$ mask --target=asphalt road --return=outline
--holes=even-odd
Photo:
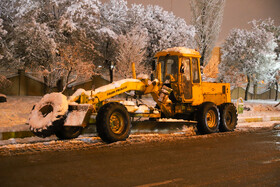
[[[27,155],[21,155],[9,157],[0,157],[0,186],[93,186],[207,186],[280,186],[280,130],[263,130],[254,132],[240,133],[233,132],[222,136],[198,136],[195,138],[188,137],[174,141],[155,141],[139,144],[129,144],[119,147],[104,147],[86,150],[82,150],[58,152],[49,152]]]

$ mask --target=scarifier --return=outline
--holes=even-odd
[[[91,124],[95,124],[98,134],[104,142],[109,143],[124,140],[129,137],[131,125],[131,119],[134,117],[145,117],[152,121],[156,121],[161,118],[169,118],[196,121],[198,131],[203,134],[213,133],[220,131],[233,131],[237,124],[237,112],[235,107],[231,102],[230,87],[230,83],[216,83],[202,82],[200,68],[200,55],[198,51],[191,49],[180,47],[175,47],[158,52],[155,56],[157,60],[153,64],[153,72],[150,79],[146,76],[136,76],[134,63],[132,63],[132,69],[133,79],[126,79],[114,82],[94,90],[86,91],[82,89],[78,89],[68,100],[60,93],[52,93],[44,96],[40,102],[36,105],[30,115],[29,121],[30,129],[38,136],[45,137],[55,133],[60,139],[68,139],[78,137],[84,128]],[[127,100],[108,100],[123,93],[134,93],[133,98],[139,98],[143,95],[150,94],[156,103],[155,108],[144,104],[139,105]],[[53,98],[59,98],[59,101]]]

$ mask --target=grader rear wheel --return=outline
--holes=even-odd
[[[199,109],[197,115],[198,125],[197,127],[200,133],[203,134],[207,134],[217,132],[219,127],[219,112],[217,107],[214,103],[210,103],[210,102],[208,103],[204,103]]]
[[[219,129],[223,132],[229,131],[233,131],[236,127],[237,123],[237,111],[235,106],[231,103],[226,103],[222,105],[221,104],[220,109],[221,117]]]
[[[96,120],[96,126],[99,137],[105,142],[107,143],[111,143],[117,141],[122,141],[127,139],[130,133],[131,124],[129,115],[126,109],[122,104],[114,102],[110,102],[112,103],[108,103],[101,107],[98,113]]]

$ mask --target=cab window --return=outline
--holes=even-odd
[[[165,82],[166,80],[166,76],[168,75],[172,75],[177,81],[178,71],[178,56],[163,56],[159,57],[159,62],[161,62],[161,71],[162,81]]]
[[[193,83],[200,83],[199,68],[199,66],[197,58],[192,58],[192,77]]]
[[[182,58],[182,70],[181,70],[186,81],[190,81],[191,80],[190,71],[190,59],[188,58],[184,58],[186,57]]]

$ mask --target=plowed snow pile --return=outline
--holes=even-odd
[[[271,116],[280,116],[280,104],[278,107],[274,107],[278,102],[273,101],[257,100],[255,101],[251,101],[245,102],[244,106],[244,110],[243,114],[240,114],[237,116],[242,117],[248,117]]]

